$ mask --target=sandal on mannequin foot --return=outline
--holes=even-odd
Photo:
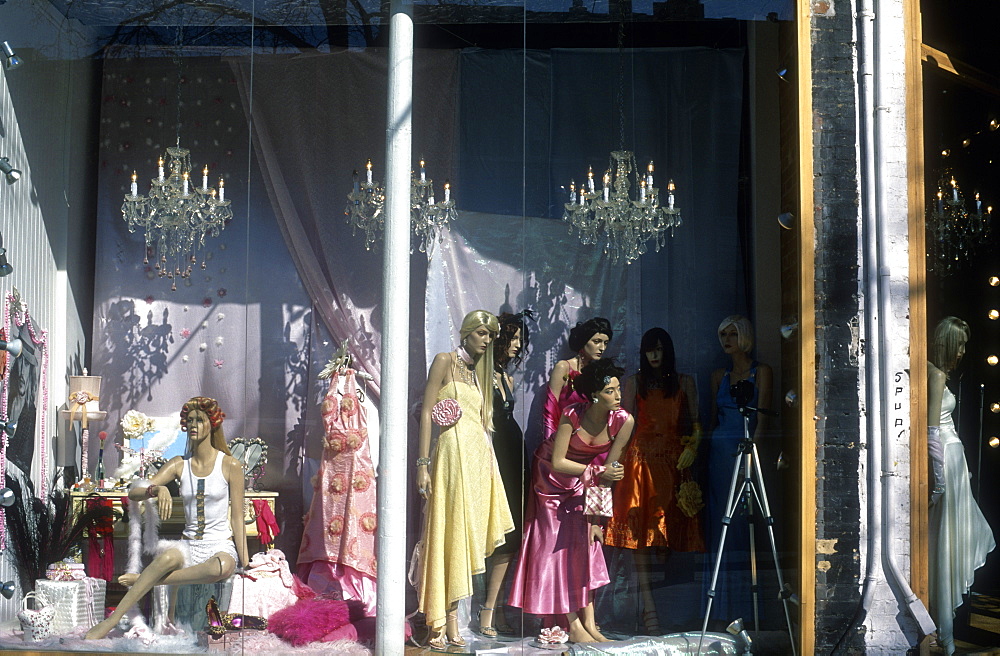
[[[495,639],[498,634],[498,630],[492,625],[483,626],[482,621],[482,613],[485,611],[489,611],[495,615],[494,608],[490,608],[483,606],[480,609],[477,615],[479,626],[477,632],[486,637]]]

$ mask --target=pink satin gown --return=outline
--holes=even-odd
[[[523,541],[512,583],[509,604],[532,614],[543,615],[576,612],[588,605],[591,591],[610,583],[601,544],[590,540],[588,522],[583,513],[584,487],[580,477],[556,472],[552,467],[553,439],[548,439],[537,448],[532,469],[532,486],[527,503]],[[589,404],[581,403],[572,405],[563,412],[570,420],[574,429],[567,452],[567,458],[583,465],[603,465],[615,437],[630,415],[624,409],[609,413],[608,426],[612,441],[596,446],[589,446],[577,436],[581,420]]]

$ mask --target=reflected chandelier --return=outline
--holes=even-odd
[[[419,178],[411,172],[410,198],[411,226],[414,234],[419,241],[419,251],[424,252],[433,247],[434,241],[441,242],[451,221],[457,218],[455,203],[451,198],[450,182],[446,181],[444,185],[444,201],[435,202],[433,181],[426,177],[425,160],[420,160]],[[347,196],[348,202],[345,208],[346,222],[352,226],[352,234],[356,234],[358,230],[365,232],[365,248],[371,250],[379,233],[384,229],[385,190],[381,183],[373,180],[372,162],[369,158],[366,165],[366,181],[361,183],[356,169],[353,174],[353,190]]]
[[[570,223],[570,232],[577,231],[582,243],[602,245],[604,251],[615,263],[621,258],[630,263],[646,252],[646,243],[653,238],[657,253],[665,243],[668,229],[672,238],[675,228],[682,224],[681,209],[674,206],[675,185],[671,179],[667,185],[667,207],[660,207],[659,189],[654,186],[653,176],[654,166],[652,161],[648,164],[646,177],[639,179],[634,154],[626,150],[611,151],[608,169],[604,175],[602,192],[596,192],[592,168],[588,171],[587,183],[577,190],[574,181],[570,183],[569,203],[565,203],[563,219]],[[638,198],[632,199],[629,188],[634,185],[638,190]]]
[[[972,214],[967,210],[965,198],[955,178],[946,170],[938,180],[936,195],[926,213],[927,264],[929,269],[942,276],[953,274],[982,247],[990,240],[992,206],[983,207],[978,191],[975,195],[975,210]]]
[[[177,146],[166,148],[166,161],[161,157],[158,162],[158,176],[152,179],[148,196],[138,195],[137,174],[133,171],[130,192],[125,198],[122,211],[130,233],[140,226],[145,232],[146,256],[144,263],[148,265],[150,256],[154,258],[158,276],[173,279],[172,290],[177,290],[176,277],[189,278],[208,237],[217,237],[233,215],[229,201],[225,200],[224,180],[219,180],[218,192],[208,184],[208,166],[202,170],[202,187],[193,187],[190,180],[192,168],[189,149],[180,147],[178,138]],[[207,268],[204,256],[200,268]]]

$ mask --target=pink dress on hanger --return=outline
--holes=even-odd
[[[375,610],[376,568],[375,542],[376,522],[376,486],[375,473],[369,447],[365,409],[359,399],[354,371],[349,369],[332,375],[329,389],[321,408],[325,429],[324,449],[319,471],[313,482],[314,492],[310,509],[305,519],[303,537],[297,561],[297,572],[300,578],[318,593],[340,593],[344,599],[357,599],[364,602],[366,612],[373,615]]]
[[[552,466],[554,439],[548,439],[536,449],[532,472],[532,486],[527,503],[523,542],[512,582],[509,604],[535,615],[563,614],[578,611],[589,603],[591,591],[610,583],[601,543],[589,540],[589,523],[583,512],[584,500],[584,486],[580,476],[556,472]],[[569,406],[564,413],[573,427],[566,457],[576,463],[603,466],[614,439],[630,415],[622,409],[610,412],[608,419],[609,442],[598,445],[588,445],[577,435],[581,420],[590,404],[580,403]]]

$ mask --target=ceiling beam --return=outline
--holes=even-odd
[[[924,64],[945,73],[952,75],[959,81],[971,87],[1000,98],[1000,78],[952,57],[945,52],[935,48],[923,42],[921,48],[921,57]]]

